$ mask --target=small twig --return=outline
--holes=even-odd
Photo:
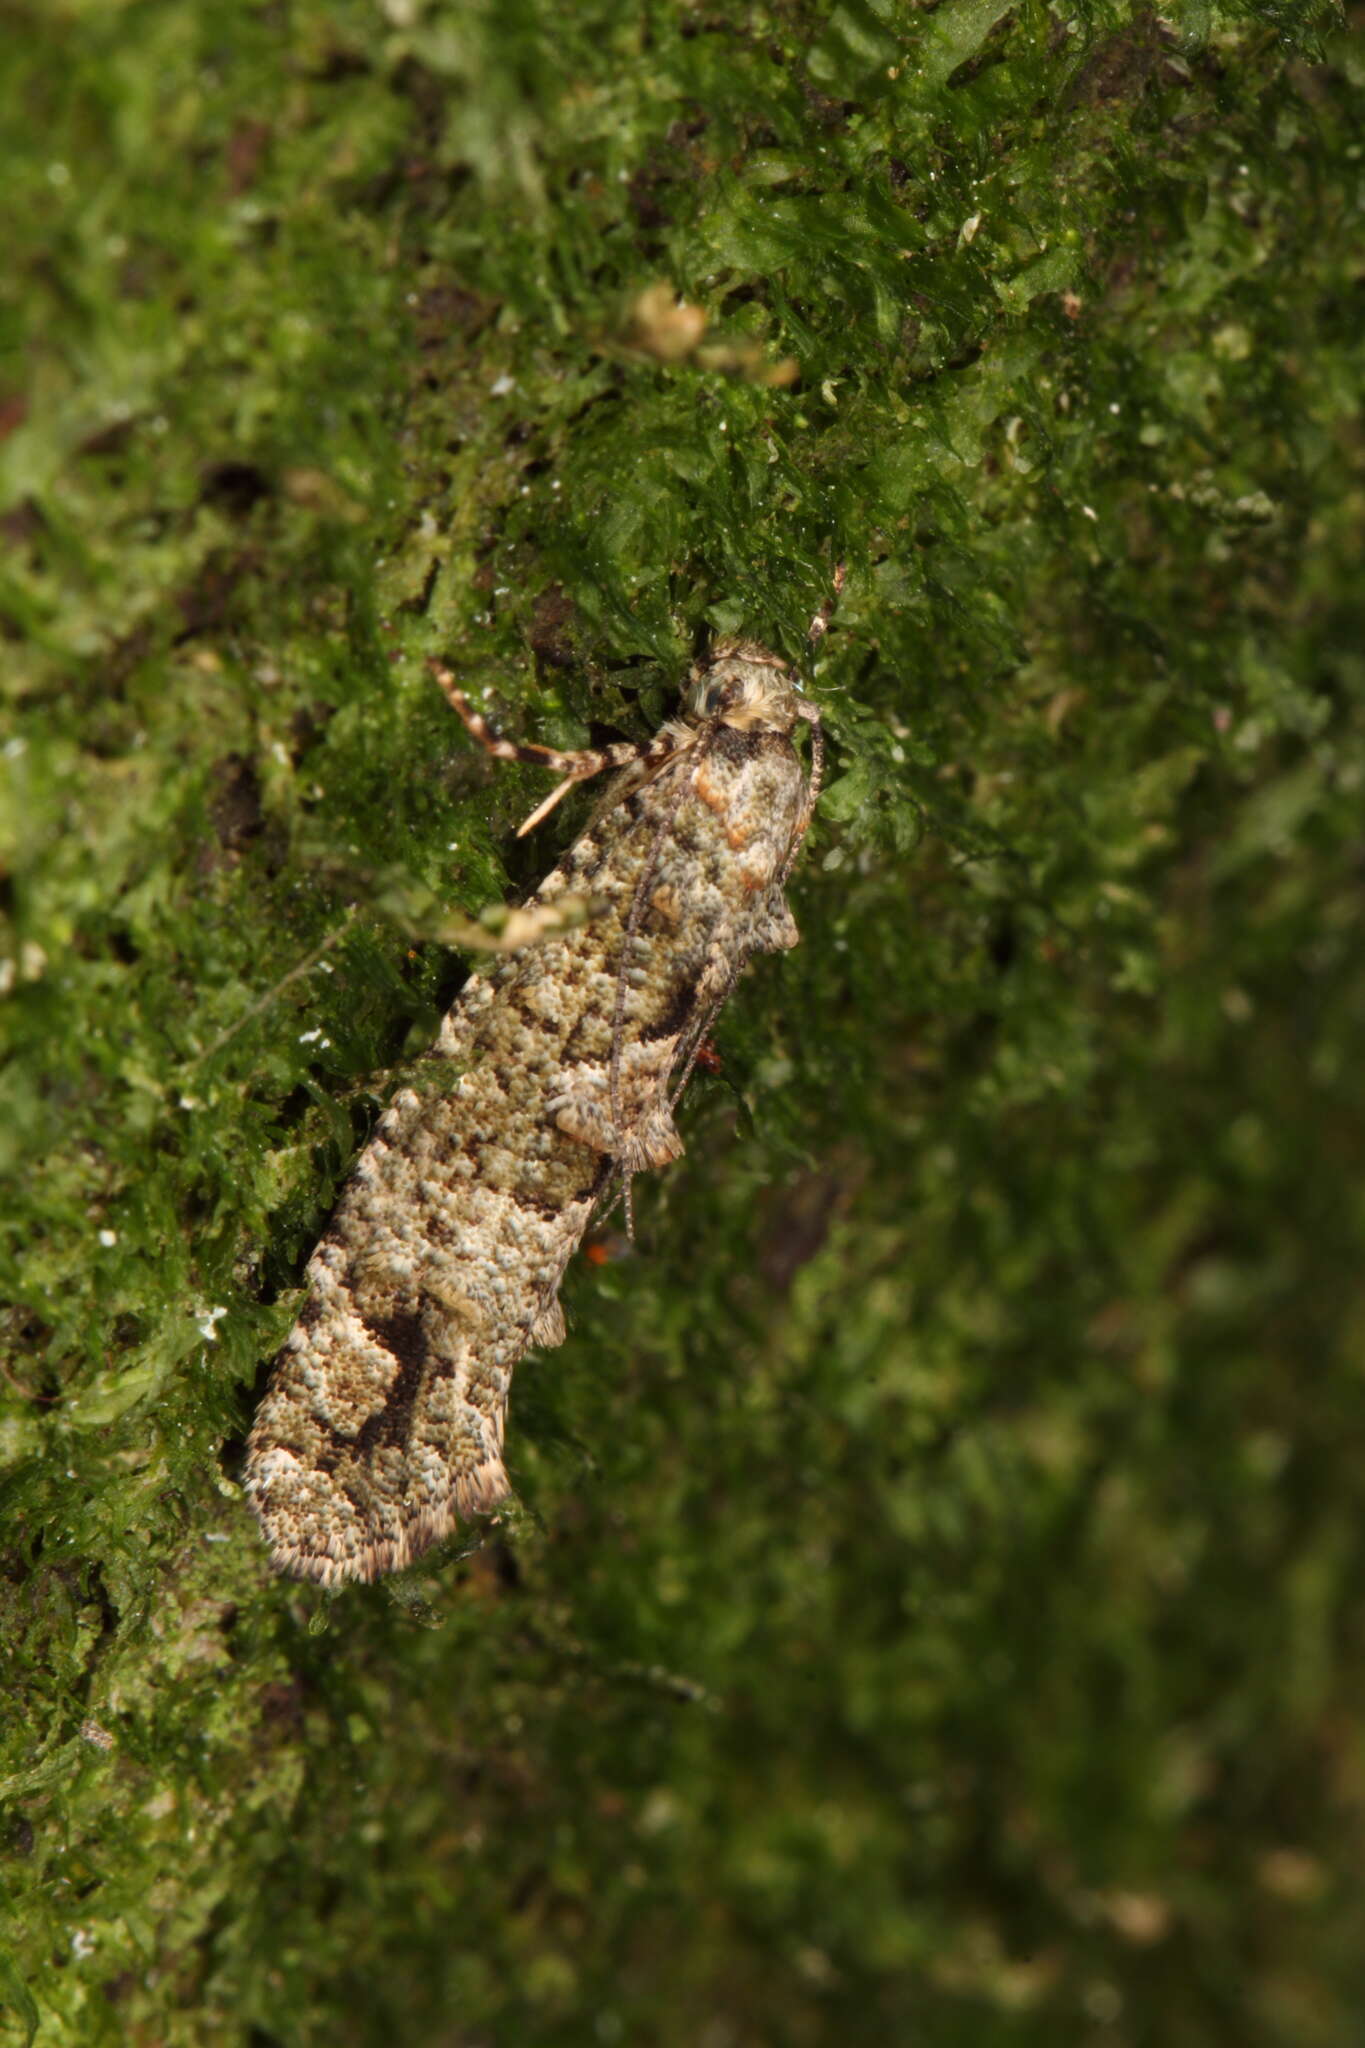
[[[639,1686],[686,1704],[703,1705],[715,1711],[722,1705],[721,1699],[700,1682],[661,1665],[632,1660],[602,1661],[583,1643],[529,1619],[523,1623],[523,1632],[536,1647],[573,1665],[579,1665],[601,1682]]]
[[[357,907],[352,905],[339,925],[301,961],[288,971],[253,1003],[205,1049],[193,1057],[187,1064],[191,1068],[216,1055],[243,1028],[272,1004],[289,985],[309,972],[343,937],[356,917]]]
[[[46,1397],[32,1391],[21,1384],[14,1376],[4,1362],[0,1359],[0,1376],[25,1400],[35,1404],[41,1403]]]

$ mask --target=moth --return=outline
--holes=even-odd
[[[502,1455],[510,1375],[525,1351],[564,1340],[559,1282],[593,1215],[623,1189],[628,1211],[632,1175],[672,1162],[683,1149],[673,1114],[714,1018],[752,954],[790,949],[799,937],[783,892],[819,793],[823,753],[819,712],[782,658],[750,640],[724,640],[693,668],[680,714],[646,744],[570,753],[497,739],[441,669],[437,677],[468,728],[492,755],[557,769],[563,780],[522,828],[538,823],[568,789],[610,767],[618,771],[586,827],[532,899],[552,934],[469,979],[412,1081],[395,1096],[358,1161],[306,1273],[308,1296],[274,1371],[249,1439],[244,1485],[279,1569],[329,1585],[395,1571],[509,1491]],[[556,927],[554,907],[565,898],[589,899],[595,915],[565,931]],[[801,721],[812,731],[808,774],[792,738]]]

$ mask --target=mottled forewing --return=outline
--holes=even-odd
[[[407,1563],[466,1516],[495,1504],[508,1488],[501,1455],[510,1374],[526,1347],[563,1336],[556,1292],[566,1263],[609,1185],[679,1153],[669,1087],[751,952],[796,942],[779,881],[803,813],[805,782],[789,738],[717,726],[647,776],[628,770],[537,897],[584,891],[602,907],[592,922],[503,961],[489,976],[472,976],[412,1086],[396,1097],[362,1156],[307,1273],[308,1296],[252,1430],[245,1484],[280,1565],[324,1582],[370,1577]]]

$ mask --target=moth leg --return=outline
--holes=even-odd
[[[601,749],[563,751],[528,742],[513,742],[497,735],[461,692],[451,671],[435,661],[430,664],[437,683],[473,737],[494,758],[556,769],[564,779],[518,828],[518,837],[525,835],[546,817],[572,787],[607,770],[642,763],[648,770],[658,766],[691,740],[684,728],[667,726],[645,743],[620,742]]]
[[[568,793],[586,777],[576,774],[568,774],[528,815],[517,828],[517,838],[525,836],[548,817]]]

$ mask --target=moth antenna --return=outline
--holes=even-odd
[[[829,629],[830,619],[846,582],[846,564],[841,562],[836,565],[833,576],[831,593],[813,616],[808,633],[808,643],[812,651]]]
[[[607,1167],[594,1192],[594,1228],[605,1225],[620,1207],[623,1212],[623,1222],[627,1225],[624,1235],[634,1245],[632,1175],[619,1170],[614,1165]]]
[[[609,1112],[619,1145],[622,1138],[621,1059],[627,991],[626,974],[631,955],[631,942],[643,921],[644,910],[672,823],[688,784],[686,777],[681,777],[659,823],[635,889],[622,936],[620,959],[617,973],[609,1071]],[[628,1232],[633,1238],[633,1208],[630,1171],[623,1167],[622,1172]],[[694,766],[710,749],[720,728],[716,726],[703,733],[694,745]]]
[[[823,780],[825,753],[824,733],[820,708],[813,700],[802,697],[797,700],[798,713],[809,725],[811,736],[811,770],[802,817],[779,878],[779,886],[785,885],[810,825]],[[830,594],[812,618],[807,638],[807,662],[813,672],[814,656],[819,644],[828,632],[830,620],[846,582],[847,566],[842,560],[835,565]]]
[[[785,885],[810,826],[823,779],[825,751],[822,717],[819,706],[812,700],[802,697],[797,700],[799,714],[808,724],[811,736],[811,769],[802,815],[778,879],[779,888]]]
[[[698,1062],[712,1024],[734,986],[737,975],[732,974],[694,1029],[692,1042],[687,1050],[680,1079],[672,1086],[669,1101],[670,1110],[675,1109]]]

